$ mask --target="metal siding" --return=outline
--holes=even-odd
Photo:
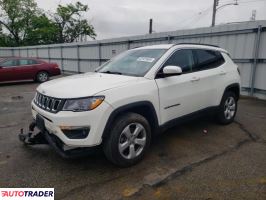
[[[239,66],[241,77],[241,85],[242,87],[246,87],[249,88],[250,86],[250,78],[251,68],[251,64],[249,63],[237,63],[238,67]]]
[[[257,66],[256,73],[256,77],[255,81],[254,88],[259,89],[266,90],[266,77],[265,79],[266,75],[266,63],[262,63],[264,64],[258,64]]]
[[[1,49],[0,52],[0,57],[5,57],[12,56],[12,50],[6,49]]]
[[[27,57],[28,56],[27,49],[21,49],[20,52],[20,56],[23,57]]]
[[[66,71],[70,71],[77,72],[78,70],[78,65],[77,61],[69,60],[63,60],[64,70]]]
[[[38,57],[43,58],[48,58],[48,48],[42,48],[38,49]]]
[[[59,48],[50,48],[50,56],[53,58],[59,58],[60,60],[61,56],[61,49]]]
[[[262,32],[261,34],[260,47],[259,54],[259,58],[264,59],[266,59],[266,32]]]
[[[86,46],[84,47],[80,46],[79,49],[80,54],[80,58],[87,59],[99,59],[99,46],[95,46],[91,47]]]
[[[29,49],[28,52],[28,57],[37,57],[37,53],[36,49]]]
[[[81,72],[92,72],[99,66],[99,62],[95,61],[82,61],[81,60],[80,65]]]
[[[62,49],[63,53],[63,58],[77,58],[77,49],[78,48],[74,47],[69,48],[65,47]]]
[[[14,49],[14,56],[19,56],[20,52],[19,54],[19,49]]]

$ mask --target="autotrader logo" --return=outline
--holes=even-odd
[[[13,200],[35,200],[35,199],[42,200],[54,200],[54,188],[0,188],[0,200],[6,200],[4,199]]]

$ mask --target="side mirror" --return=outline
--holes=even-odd
[[[163,68],[163,73],[165,77],[170,76],[178,75],[182,74],[182,70],[181,67],[177,66],[167,66]]]

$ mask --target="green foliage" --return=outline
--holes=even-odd
[[[58,40],[58,28],[55,23],[53,23],[50,19],[49,20],[45,14],[38,16],[34,16],[33,15],[31,24],[28,26],[26,31],[27,33],[26,37],[24,39],[24,44],[27,45],[34,45],[49,44],[56,43]]]
[[[81,18],[81,12],[85,12],[88,11],[88,6],[83,4],[79,2],[75,3],[77,4],[69,4],[65,6],[59,5],[57,9],[57,11],[54,16],[55,21],[58,26],[59,32],[59,42],[61,43],[68,42],[72,42],[80,36],[83,35],[87,35],[94,39],[95,39],[96,34],[95,34],[93,26],[89,24],[87,20]]]
[[[33,45],[46,44],[59,43],[72,42],[81,36],[87,35],[94,39],[96,35],[93,27],[87,20],[82,18],[82,13],[88,11],[88,6],[78,2],[74,4],[63,5],[59,5],[55,13],[49,17],[40,10],[34,0],[0,0],[0,46],[12,46]]]
[[[0,16],[0,23],[4,29],[5,28],[9,33],[5,36],[10,39],[15,40],[11,43],[11,47],[13,45],[17,45],[17,46],[21,44],[26,34],[26,30],[25,27],[27,27],[31,22],[31,20],[32,16],[36,14],[37,10],[37,4],[33,1],[35,0],[0,0],[1,13]]]

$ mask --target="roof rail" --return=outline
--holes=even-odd
[[[210,44],[196,43],[178,43],[175,45],[203,45],[208,46],[221,48],[219,46]]]

